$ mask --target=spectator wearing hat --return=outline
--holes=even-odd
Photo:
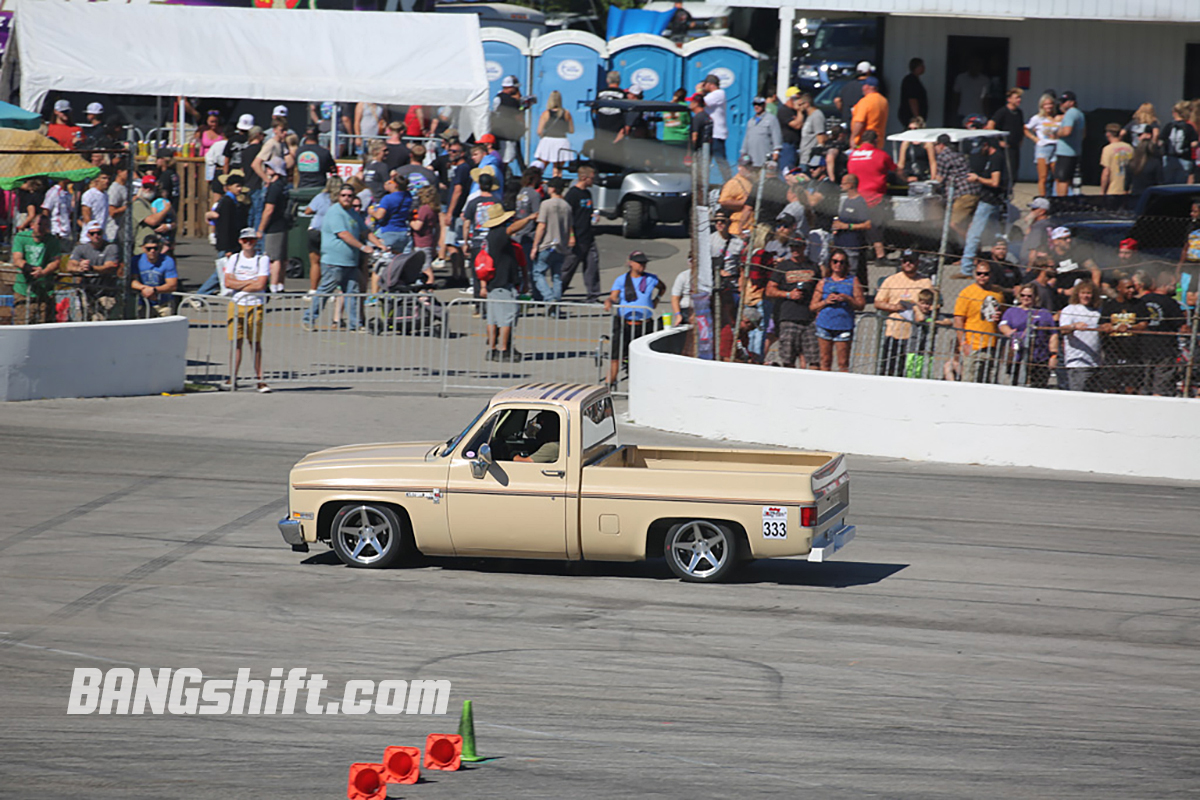
[[[321,283],[309,309],[305,312],[302,322],[305,330],[314,331],[326,298],[339,288],[348,296],[360,293],[361,255],[372,253],[372,245],[383,248],[385,244],[373,233],[369,232],[361,213],[353,208],[356,195],[354,188],[347,183],[342,185],[338,192],[337,201],[326,213],[322,228],[321,251]],[[348,330],[360,331],[358,298],[347,299]]]
[[[719,78],[714,74],[708,74],[697,87],[697,92],[703,96],[705,109],[712,121],[712,156],[725,182],[731,178],[731,171],[727,161],[726,142],[728,135],[727,112],[727,98],[725,90],[721,87]]]
[[[264,204],[262,217],[257,227],[264,251],[270,262],[270,276],[269,289],[272,294],[285,291],[283,264],[287,257],[287,229],[286,212],[289,196],[289,189],[287,179],[287,167],[283,158],[276,156],[266,162],[264,172]]]
[[[244,176],[249,169],[249,161],[243,162],[243,155],[250,142],[250,132],[256,128],[254,117],[250,114],[243,114],[238,118],[235,128],[228,137],[228,142],[225,148],[225,160],[221,171],[227,173],[233,169],[241,170]]]
[[[86,149],[108,149],[108,131],[103,119],[104,107],[100,102],[90,102],[85,109],[85,117],[86,123],[82,127],[81,138]]]
[[[155,315],[161,317],[170,316],[173,312],[172,308],[173,292],[177,290],[179,285],[177,266],[173,257],[162,252],[161,243],[157,236],[147,236],[142,243],[142,253],[134,258],[131,274],[130,288],[141,296],[142,300],[141,308],[147,308]]]
[[[500,90],[494,98],[492,104],[491,129],[496,138],[496,146],[501,163],[516,162],[521,172],[524,172],[525,166],[520,142],[526,131],[524,111],[530,105],[529,101],[521,97],[519,79],[514,75],[507,75],[502,80]]]
[[[713,216],[713,231],[710,235],[710,254],[719,279],[719,288],[724,302],[731,302],[738,289],[741,267],[741,256],[746,243],[741,237],[733,235],[731,231],[731,218],[729,213],[723,209],[719,209]]]
[[[690,115],[689,130],[689,148],[692,153],[697,154],[701,151],[703,144],[712,144],[712,120],[705,108],[704,97],[701,93],[697,93],[688,98],[688,106]]]
[[[72,124],[71,119],[71,106],[69,101],[61,98],[54,103],[52,114],[52,120],[47,127],[47,136],[55,141],[65,149],[72,150],[78,146],[82,137],[83,129],[79,126]]]
[[[628,271],[616,279],[604,304],[606,312],[611,312],[616,305],[616,313],[613,319],[612,359],[608,378],[609,387],[615,387],[622,361],[628,357],[629,345],[634,339],[653,331],[655,306],[667,289],[657,275],[646,271],[647,257],[640,249],[630,253],[627,262]]]
[[[856,65],[855,72],[856,80],[848,82],[843,86],[834,100],[834,104],[840,116],[845,119],[847,112],[852,110],[857,103],[863,98],[863,82],[874,73],[874,67],[869,61],[863,60]]]
[[[104,223],[94,220],[83,225],[83,241],[75,246],[68,260],[67,271],[80,275],[80,284],[87,298],[90,317],[94,322],[108,319],[108,314],[116,305],[118,285],[117,281],[120,259],[116,245],[105,241]]]
[[[911,120],[915,117],[927,120],[929,109],[927,92],[920,78],[925,72],[925,64],[922,58],[912,58],[909,62],[909,71],[901,82],[899,106],[897,111],[898,117],[902,125],[907,128]]]
[[[982,144],[985,157],[981,173],[969,172],[967,181],[980,186],[979,200],[967,233],[961,265],[962,277],[970,277],[973,271],[976,256],[979,252],[980,244],[988,226],[1001,222],[1001,213],[1007,206],[1009,181],[1005,156],[1000,151],[994,138],[985,138]]]
[[[196,291],[197,294],[214,295],[223,287],[224,266],[227,259],[240,251],[239,233],[248,223],[249,206],[244,187],[244,177],[241,170],[233,170],[227,174],[218,176],[217,183],[223,190],[213,209],[206,213],[206,218],[213,226],[213,241],[217,252],[216,269]]]
[[[497,185],[497,191],[502,197],[504,192],[505,176],[506,167],[496,150],[498,138],[489,132],[480,137],[477,141],[484,149],[484,153],[478,164],[482,167],[491,166]]]
[[[652,116],[636,110],[632,110],[622,113],[622,127],[613,140],[615,144],[626,139],[654,139],[651,125]],[[632,101],[639,101],[643,99],[644,92],[641,86],[635,84],[626,89],[625,98]]]
[[[1090,278],[1095,285],[1102,286],[1102,273],[1093,259],[1074,243],[1073,237],[1069,228],[1059,226],[1050,231],[1051,246],[1048,256],[1054,265],[1056,274],[1056,287],[1059,294],[1065,296],[1076,282]]]
[[[257,228],[247,227],[239,231],[240,250],[224,263],[224,284],[226,292],[233,294],[227,310],[228,341],[237,344],[233,372],[228,384],[231,388],[236,384],[242,359],[243,343],[247,341],[254,345],[254,364],[258,391],[262,393],[270,392],[270,387],[263,381],[262,360],[263,310],[264,302],[263,294],[267,289],[269,274],[269,262],[267,257],[255,254],[259,235]]]
[[[480,281],[480,297],[487,300],[486,316],[487,322],[487,361],[520,362],[524,356],[513,346],[512,336],[519,310],[518,291],[524,279],[511,236],[517,226],[509,223],[516,212],[504,210],[503,205],[497,202],[486,206],[486,219],[481,223],[485,234],[485,247],[494,269],[492,277]]]
[[[798,359],[800,368],[819,369],[819,347],[811,304],[814,290],[820,277],[820,268],[807,257],[807,242],[802,238],[794,238],[788,244],[788,257],[777,262],[766,288],[766,295],[776,305],[778,324],[779,363],[786,368],[796,367]]]
[[[888,99],[881,93],[879,80],[872,76],[867,76],[861,82],[862,98],[852,107],[851,142],[857,146],[861,145],[864,133],[869,130],[876,133],[876,142],[881,143],[885,140],[889,108]]]
[[[1009,251],[1009,239],[1002,234],[997,234],[988,254],[988,260],[992,268],[992,283],[1004,293],[1006,303],[1013,303],[1015,290],[1026,281],[1025,272],[1015,261]]]
[[[1056,141],[1055,158],[1055,170],[1056,192],[1058,196],[1066,196],[1076,173],[1082,151],[1086,128],[1084,115],[1077,106],[1077,98],[1073,91],[1064,91],[1059,99],[1062,118],[1054,135]]]
[[[141,184],[132,203],[134,241],[139,242],[151,235],[163,235],[169,232],[170,228],[169,218],[171,209],[170,204],[158,196],[156,181],[154,174],[147,173],[141,177]]]
[[[874,299],[874,305],[877,311],[888,313],[883,339],[879,375],[900,376],[904,374],[908,344],[912,336],[912,325],[905,322],[901,316],[902,312],[911,309],[916,302],[917,296],[922,289],[933,289],[932,281],[918,273],[919,257],[915,251],[907,249],[902,253],[900,270],[883,281]]]
[[[295,166],[295,154],[286,141],[289,133],[286,118],[275,117],[271,129],[271,135],[265,139],[252,163],[252,167],[266,183],[266,165],[276,159],[282,159],[284,163],[285,175]]]
[[[777,161],[783,144],[783,139],[779,119],[776,115],[766,113],[766,99],[760,96],[753,99],[753,114],[747,124],[740,151],[740,156],[749,157],[751,165],[755,167],[763,167],[768,160]]]
[[[1050,201],[1044,197],[1036,197],[1029,204],[1029,214],[1027,218],[1027,231],[1022,243],[1021,261],[1031,267],[1035,258],[1048,255],[1049,251],[1049,232],[1052,226],[1049,221]]]
[[[176,152],[173,148],[163,147],[156,150],[155,171],[158,193],[160,197],[171,203],[173,207],[178,207],[180,194],[180,181],[176,169]]]

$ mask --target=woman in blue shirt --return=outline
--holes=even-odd
[[[667,288],[656,275],[646,272],[647,257],[643,252],[635,250],[630,255],[628,261],[629,271],[615,280],[609,295],[604,302],[605,310],[610,311],[617,305],[617,313],[613,319],[612,360],[610,365],[609,386],[615,385],[621,362],[628,356],[629,342],[653,330],[655,306]]]
[[[865,302],[862,285],[849,272],[850,264],[847,252],[839,248],[833,248],[830,253],[829,275],[817,284],[809,309],[816,313],[816,332],[820,349],[820,368],[824,371],[831,371],[833,355],[836,349],[839,371],[848,372],[854,325],[854,312],[863,309]]]

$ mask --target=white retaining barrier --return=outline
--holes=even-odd
[[[0,399],[5,401],[74,397],[133,396],[182,391],[184,386],[189,323],[183,316],[147,320],[61,323],[0,328]]]
[[[682,343],[682,329],[672,329],[637,339],[630,349],[629,416],[637,424],[678,433],[799,448],[939,462],[1032,467],[1145,477],[1200,480],[1200,400],[1112,395],[834,373],[714,362],[675,355]]]

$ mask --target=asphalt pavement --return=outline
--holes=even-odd
[[[286,471],[304,452],[345,442],[446,437],[477,410],[485,399],[351,388],[5,404],[0,425],[0,796],[16,798],[343,798],[350,763],[379,760],[385,745],[421,745],[429,732],[454,732],[461,700],[473,699],[480,752],[495,759],[456,773],[431,773],[390,796],[436,798],[711,798],[743,797],[898,798],[1194,798],[1200,781],[1196,650],[1200,640],[1200,494],[1194,484],[1106,479],[1079,474],[935,465],[852,457],[852,513],[860,537],[833,562],[757,561],[727,585],[691,585],[672,580],[662,562],[623,565],[445,559],[385,572],[350,570],[325,550],[294,554],[281,540],[274,523],[285,511]],[[294,716],[66,715],[75,667],[196,668],[217,679],[301,667],[324,674],[333,693],[351,679],[449,679],[453,686],[449,716]],[[624,439],[649,443],[695,442],[685,437],[626,427]]]

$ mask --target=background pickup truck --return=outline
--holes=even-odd
[[[1151,187],[1136,197],[1125,195],[1101,197],[1080,195],[1051,199],[1051,226],[1067,226],[1076,240],[1115,254],[1122,239],[1132,238],[1138,241],[1138,249],[1141,253],[1177,262],[1186,238],[1191,204],[1200,200],[1200,185],[1180,184]],[[1111,202],[1111,208],[1098,208],[1092,204],[1098,202]]]
[[[460,432],[441,443],[351,445],[309,454],[290,471],[288,515],[278,525],[285,541],[301,552],[317,541],[328,543],[348,566],[382,569],[412,555],[627,561],[665,556],[670,569],[684,581],[721,581],[744,560],[775,557],[802,557],[823,562],[853,538],[855,529],[844,521],[849,507],[849,477],[842,455],[830,453],[648,448],[620,444],[611,398],[601,385],[537,383],[502,391]]]

